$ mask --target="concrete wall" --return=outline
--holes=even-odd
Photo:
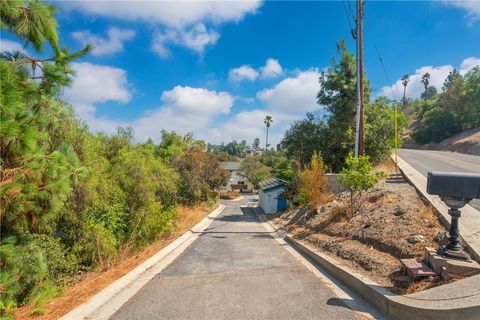
[[[338,183],[338,179],[340,175],[335,173],[326,173],[325,176],[327,181],[326,184],[326,188],[327,192],[335,194],[336,194],[340,193],[348,189],[344,186],[345,185]]]

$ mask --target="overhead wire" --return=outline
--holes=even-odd
[[[376,42],[373,36],[372,28],[370,26],[369,21],[367,18],[366,14],[364,12],[363,18],[364,16],[364,20],[366,23],[369,34],[376,52],[383,71],[383,72],[388,83],[392,83],[388,73],[381,54]],[[390,87],[395,102],[398,102],[396,95],[392,87]]]
[[[347,10],[346,4],[345,6],[345,1],[342,1],[342,3],[345,13],[347,17],[348,25],[349,23],[350,30],[353,30],[352,24],[350,19],[351,17],[351,12],[352,14],[350,4],[349,5],[350,12],[349,10]],[[353,20],[355,21],[355,19],[353,16]],[[349,4],[349,1],[348,2]]]

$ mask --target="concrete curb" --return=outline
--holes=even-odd
[[[388,290],[363,276],[347,268],[337,261],[306,244],[300,242],[286,235],[285,240],[300,252],[317,262],[334,276],[375,306],[386,315],[396,320],[410,320],[414,319],[429,320],[450,320],[454,319],[469,320],[480,320],[480,275],[475,276],[409,295],[402,296],[393,294]]]
[[[467,205],[461,209],[462,216],[460,219],[459,226],[462,243],[467,250],[476,261],[480,263],[480,213],[474,208],[469,205]],[[416,188],[417,192],[431,204],[440,215],[440,219],[446,227],[450,227],[450,217],[448,214],[448,207],[442,202],[438,196],[431,195],[426,192],[427,178],[411,166],[404,160],[398,156],[398,167],[407,181]],[[394,160],[393,155],[392,158]]]
[[[108,319],[125,303],[148,282],[172,262],[194,241],[199,237],[201,233],[212,223],[213,219],[221,213],[226,206],[220,205],[191,229],[154,255],[131,271],[111,284],[107,287],[92,297],[86,302],[72,310],[59,319],[64,320],[99,319]]]

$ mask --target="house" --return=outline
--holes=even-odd
[[[244,190],[248,189],[248,180],[241,174],[240,169],[240,162],[221,162],[222,167],[230,172],[230,178],[226,185],[223,188],[229,191],[236,190]]]
[[[262,150],[260,149],[247,147],[245,150],[245,157],[249,157],[257,155],[262,154]]]
[[[281,196],[283,192],[287,187],[287,182],[283,180],[276,178],[272,178],[267,180],[262,181],[259,185],[259,204],[263,209],[266,214],[271,214],[286,210],[288,201]]]

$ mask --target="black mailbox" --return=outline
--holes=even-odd
[[[439,196],[448,207],[450,208],[448,212],[451,217],[449,232],[449,243],[439,248],[438,253],[446,257],[457,259],[468,260],[468,255],[464,252],[460,243],[459,224],[459,219],[461,215],[460,209],[473,199],[480,199],[480,173],[463,173],[441,172],[429,172],[427,179],[427,193]]]
[[[441,172],[429,172],[427,180],[427,193],[444,197],[466,199],[476,199],[480,198],[480,173],[463,173]]]

